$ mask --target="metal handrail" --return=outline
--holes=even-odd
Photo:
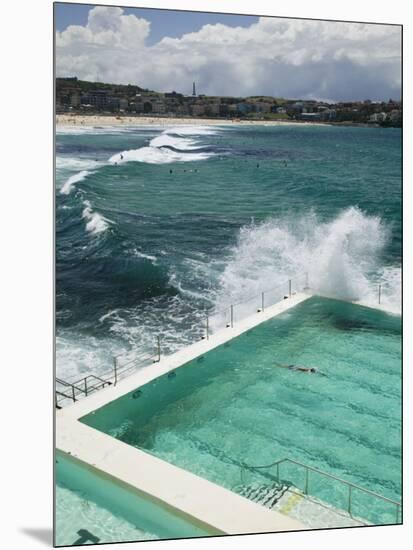
[[[86,376],[86,379],[93,378],[97,380],[103,384],[103,385],[110,384],[108,385],[112,384],[112,382],[108,380],[102,378],[96,375],[92,374]],[[82,380],[84,380],[83,378]]]
[[[83,392],[83,389],[79,387],[77,387],[77,385],[79,382],[83,382],[84,379],[79,380],[74,382],[71,382],[65,381],[59,378],[55,378],[57,383],[66,387],[73,387],[81,392]]]
[[[56,389],[56,394],[68,399],[71,399],[72,397],[64,393],[57,390]]]
[[[102,388],[107,385],[111,385],[112,381],[105,379],[93,374],[90,374],[73,383],[65,381],[60,378],[56,378],[56,383],[61,385],[67,388],[71,388],[71,396],[61,391],[55,390],[56,394],[56,406],[59,407],[59,405],[63,399],[68,399],[75,402],[79,396],[79,394],[83,394],[86,396],[90,393],[94,391]],[[88,384],[88,380],[91,379],[97,380],[99,382],[92,385]],[[59,401],[57,396],[64,398]],[[83,383],[83,387],[79,385]]]
[[[244,469],[252,470],[267,469],[276,466],[276,475],[278,483],[280,479],[279,468],[280,464],[288,462],[304,468],[306,472],[306,477],[305,481],[304,494],[308,495],[309,475],[309,471],[312,471],[325,477],[333,479],[348,486],[349,490],[347,511],[352,518],[352,490],[355,489],[370,495],[392,505],[396,506],[396,524],[398,521],[402,504],[398,502],[383,496],[375,492],[360,486],[352,482],[343,479],[314,467],[302,463],[293,459],[288,458],[284,458],[267,465],[251,465],[243,464],[241,467],[241,479],[244,483]]]
[[[225,315],[229,314],[230,317],[226,324],[227,328],[233,328],[234,324],[234,307],[245,304],[254,299],[257,299],[257,312],[264,312],[265,308],[265,294],[282,288],[288,284],[288,295],[284,294],[284,298],[289,298],[293,295],[292,286],[292,280],[291,278],[278,285],[263,291],[255,295],[251,295],[245,299],[239,302],[232,303],[220,310],[215,310],[212,308],[205,310],[205,324],[206,332],[204,338],[209,339],[210,331],[210,319],[225,314]],[[308,284],[309,284],[308,272],[306,272],[294,278],[300,281],[300,278],[304,277],[303,290],[307,290],[309,288]]]
[[[86,396],[90,393],[111,384],[117,385],[118,377],[133,369],[135,364],[139,362],[141,364],[150,359],[155,362],[159,362],[161,358],[161,349],[160,336],[156,336],[156,355],[152,355],[151,352],[141,353],[121,365],[118,364],[119,356],[113,358],[114,361],[113,368],[102,375],[108,378],[103,378],[94,374],[90,374],[78,380],[72,381],[66,381],[56,377],[56,383],[71,389],[71,395],[56,391],[56,406],[59,405],[58,395],[64,399],[69,399],[75,402],[80,395]],[[290,279],[283,283],[254,296],[250,296],[242,301],[231,304],[221,310],[216,311],[211,308],[205,312],[206,318],[206,338],[209,339],[210,330],[209,327],[209,318],[224,314],[230,314],[230,319],[227,325],[232,328],[236,322],[234,315],[234,307],[245,304],[254,299],[259,300],[257,312],[263,312],[265,307],[264,300],[265,293],[282,288],[288,283],[290,298],[292,293],[292,280]],[[94,385],[88,384],[89,379],[94,379],[100,382]],[[305,273],[306,287],[308,287],[308,274]]]
[[[218,315],[225,312],[230,309],[231,305],[234,306],[242,305],[255,298],[261,299],[263,294],[268,293],[281,288],[288,284],[292,282],[292,278],[286,280],[282,283],[274,287],[266,289],[255,295],[251,295],[244,299],[238,302],[229,303],[227,306],[219,310],[215,310],[212,308],[207,309],[206,312],[209,316],[213,316]],[[308,287],[308,274],[307,272],[303,274],[296,277],[298,279],[303,276],[307,277],[306,278],[306,287]]]
[[[141,353],[136,355],[131,359],[121,365],[119,365],[119,370],[137,361],[138,360],[151,359],[149,358],[155,357],[149,352],[145,353]],[[116,360],[117,359],[122,356],[116,356]]]

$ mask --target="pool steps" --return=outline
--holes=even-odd
[[[356,518],[353,517],[353,492],[357,491],[374,499],[377,499],[391,506],[394,510],[393,520],[398,524],[401,519],[401,504],[393,500],[348,481],[314,467],[310,466],[289,458],[284,458],[267,465],[262,465],[256,466],[244,464],[241,466],[240,477],[242,483],[245,483],[245,474],[247,471],[262,475],[266,478],[272,480],[272,484],[261,485],[261,491],[266,489],[271,492],[285,488],[284,493],[291,492],[300,498],[294,500],[306,499],[331,510],[347,517],[351,520],[353,519],[360,524],[369,525],[368,519]],[[331,482],[338,482],[347,489],[347,509],[343,510],[333,506],[312,496],[309,490],[310,473],[313,475],[324,478]],[[284,464],[291,465],[298,470],[304,470],[304,486],[302,489],[295,487],[292,483],[283,483],[280,473],[280,467]],[[282,513],[289,513],[291,509],[295,504],[290,503],[281,510]],[[274,507],[284,494],[280,494],[280,498],[275,500],[271,506]],[[255,497],[259,497],[260,492],[256,495],[252,492],[253,500],[257,501]],[[267,505],[265,499],[260,504]],[[271,472],[275,470],[275,475]],[[269,498],[267,502],[272,502]]]

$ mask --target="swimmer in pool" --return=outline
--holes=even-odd
[[[297,365],[292,364],[290,365],[285,365],[277,364],[275,365],[281,368],[286,368],[290,370],[302,372],[312,373],[316,373],[325,376],[325,374],[321,372],[317,369],[313,367],[305,367]]]
[[[295,365],[287,365],[286,367],[290,370],[298,371],[303,372],[316,373],[317,371],[318,370],[313,367],[303,367]]]

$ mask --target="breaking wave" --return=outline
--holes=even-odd
[[[401,291],[401,269],[397,266],[383,267],[381,259],[382,253],[390,235],[389,230],[382,222],[379,217],[367,215],[354,206],[342,211],[333,221],[323,222],[313,213],[295,219],[289,218],[268,221],[243,227],[240,232],[237,244],[232,250],[230,259],[220,277],[219,288],[215,300],[217,304],[228,303],[228,299],[241,301],[264,290],[273,288],[289,279],[301,277],[308,272],[310,287],[314,292],[348,300],[358,301],[369,304],[377,304],[378,284],[382,284],[382,303],[393,310],[400,311]]]
[[[169,147],[173,149],[186,150],[197,150],[203,147],[198,146],[195,140],[176,137],[164,133],[152,139],[149,146],[158,148],[163,147]]]
[[[167,130],[166,133],[179,136],[192,136],[197,135],[195,136],[204,135],[217,135],[221,131],[222,127],[213,126],[215,127],[207,126],[195,126],[190,125],[186,126],[178,126]]]
[[[113,221],[109,220],[102,215],[92,210],[90,201],[86,200],[82,203],[85,207],[82,213],[82,218],[86,219],[86,231],[96,235],[103,232],[107,230],[109,226]]]
[[[75,185],[77,183],[84,180],[88,175],[92,173],[91,171],[86,170],[82,170],[82,171],[75,174],[69,177],[63,185],[60,190],[61,195],[62,194],[70,194],[70,193]]]
[[[217,130],[214,130],[200,126],[202,127],[188,127],[167,129],[158,136],[154,137],[147,146],[136,149],[123,151],[114,155],[109,159],[109,163],[114,164],[119,164],[129,162],[140,162],[152,164],[164,164],[178,162],[184,162],[204,160],[216,155],[210,151],[206,151],[204,146],[195,138],[201,136],[217,134]],[[188,138],[188,136],[193,136],[193,138]]]

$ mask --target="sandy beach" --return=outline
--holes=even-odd
[[[302,124],[314,126],[325,125],[325,123],[284,120],[259,120],[223,119],[189,118],[169,117],[125,116],[79,115],[77,114],[60,114],[56,115],[56,126],[112,126],[116,125],[131,126],[153,125],[158,126],[197,125],[244,125],[248,126],[251,125],[274,126],[281,125]]]

